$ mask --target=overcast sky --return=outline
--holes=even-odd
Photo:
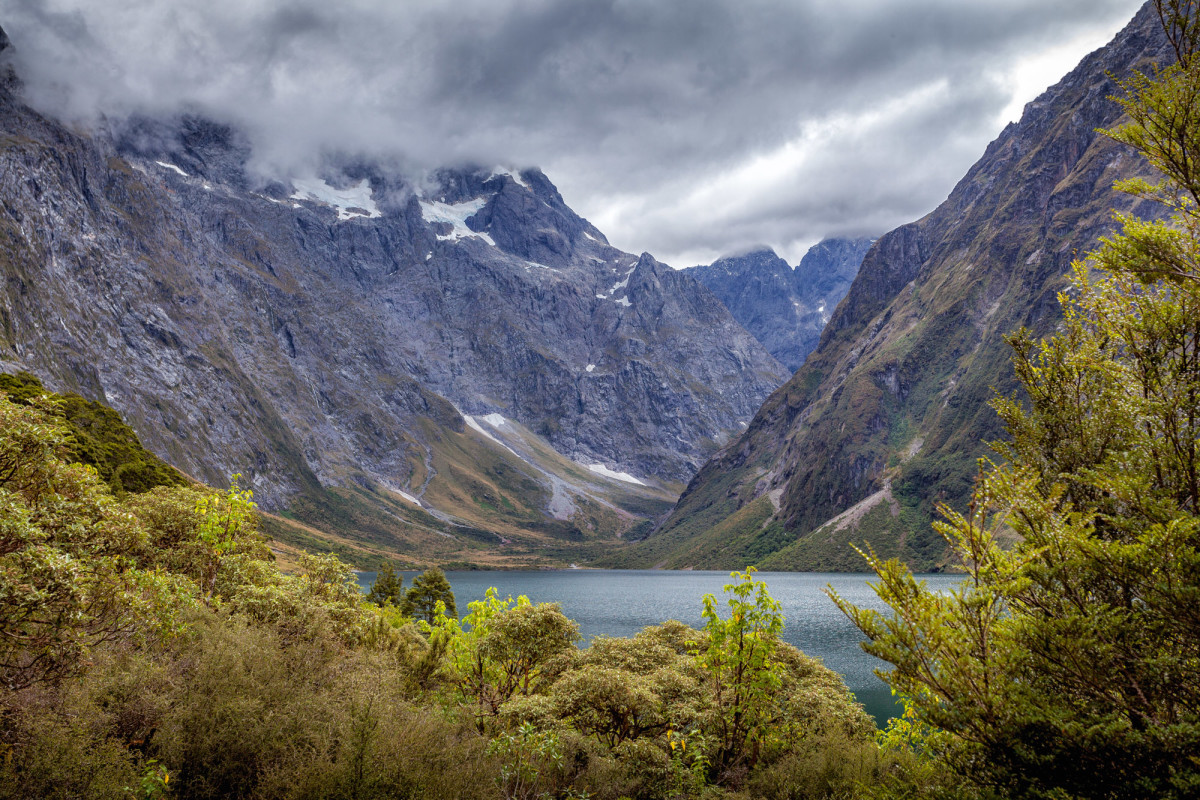
[[[794,264],[813,241],[835,235],[877,235],[933,209],[1022,106],[1060,78],[1085,54],[1108,41],[1135,14],[1139,0],[403,0],[0,0],[0,23],[10,35],[31,93],[46,109],[81,120],[102,113],[195,109],[244,126],[254,140],[260,167],[284,176],[309,172],[323,148],[399,157],[414,170],[465,161],[542,167],[572,206],[628,252],[648,251],[675,267],[689,266],[758,244],[768,244]]]

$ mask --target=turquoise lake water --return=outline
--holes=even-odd
[[[525,594],[533,603],[558,602],[567,616],[577,622],[585,639],[600,635],[630,637],[646,626],[674,618],[699,629],[703,625],[701,597],[708,592],[721,597],[723,586],[731,582],[728,571],[563,570],[559,571],[468,571],[447,573],[460,614],[466,614],[468,601],[482,599],[488,587],[497,587],[501,597]],[[822,591],[831,584],[843,597],[861,607],[884,608],[867,584],[875,576],[837,573],[761,573],[756,577],[767,582],[772,595],[781,605],[785,620],[783,639],[842,675],[849,687],[881,726],[898,711],[888,687],[872,671],[888,666],[860,650],[864,638]],[[947,590],[961,581],[962,575],[920,575],[932,589]],[[376,577],[371,572],[359,574],[360,585],[367,589]],[[404,587],[410,586],[415,573],[404,573]]]

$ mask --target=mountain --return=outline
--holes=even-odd
[[[717,296],[738,321],[777,359],[792,372],[800,368],[805,358],[818,345],[820,334],[833,310],[848,290],[866,252],[873,240],[866,238],[848,239],[836,238],[822,241],[809,250],[794,269],[771,249],[765,248],[722,258],[710,265],[693,267],[687,271]]]
[[[1120,91],[1110,77],[1174,59],[1149,3],[1110,44],[1086,57],[1074,71],[1027,106],[1019,123],[1008,125],[937,210],[884,235],[869,250],[847,295],[834,311],[817,348],[791,380],[770,397],[741,437],[724,448],[694,477],[669,518],[646,541],[614,563],[631,566],[739,568],[753,562],[765,569],[862,570],[864,563],[849,544],[869,542],[881,556],[905,558],[915,569],[938,569],[946,563],[945,542],[929,527],[937,500],[964,508],[977,470],[976,461],[1003,432],[988,399],[1017,391],[1004,336],[1022,325],[1044,336],[1060,319],[1057,298],[1072,260],[1113,228],[1112,208],[1150,213],[1111,188],[1115,180],[1146,172],[1140,157],[1096,132],[1119,123],[1120,107],[1109,98]]]
[[[263,176],[253,171],[253,150],[236,128],[199,117],[115,120],[96,132],[69,128],[27,106],[12,71],[0,87],[0,372],[29,371],[56,391],[73,391],[119,410],[149,449],[190,475],[221,487],[237,472],[272,519],[273,532],[295,544],[340,552],[359,562],[400,554],[416,561],[562,564],[613,541],[669,508],[676,492],[714,450],[738,432],[787,374],[706,288],[648,256],[622,253],[568,206],[539,170],[453,168],[415,179],[385,163],[331,156],[307,175]]]

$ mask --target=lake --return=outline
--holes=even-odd
[[[577,622],[585,639],[600,635],[629,637],[646,627],[673,618],[699,629],[703,625],[701,597],[708,592],[722,597],[722,587],[732,581],[728,572],[719,571],[607,570],[563,570],[555,571],[447,571],[460,614],[467,613],[467,602],[482,599],[488,587],[497,587],[500,597],[526,595],[533,603],[558,602],[567,616]],[[756,577],[767,582],[772,596],[780,603],[785,619],[783,639],[842,675],[849,688],[880,725],[900,711],[887,686],[872,671],[887,665],[860,650],[863,637],[822,591],[830,584],[845,598],[856,605],[879,609],[885,608],[867,584],[875,575],[832,573],[781,573],[759,572]],[[918,575],[934,590],[950,589],[964,578],[960,575]],[[359,573],[360,585],[368,589],[375,577],[374,572]],[[410,587],[415,572],[405,572],[404,587]]]

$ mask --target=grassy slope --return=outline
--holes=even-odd
[[[560,567],[597,558],[621,542],[623,536],[671,508],[674,487],[642,487],[606,480],[556,453],[545,441],[510,421],[508,441],[522,457],[469,428],[457,433],[427,419],[421,420],[423,438],[432,443],[429,461],[414,461],[409,494],[429,480],[421,497],[424,509],[364,476],[348,476],[355,489],[315,488],[293,498],[286,512],[265,521],[266,530],[288,547],[333,552],[355,564],[371,567],[386,559],[416,566],[430,564],[495,567]],[[552,519],[545,513],[552,494],[548,472],[567,484],[575,509],[568,519]]]

